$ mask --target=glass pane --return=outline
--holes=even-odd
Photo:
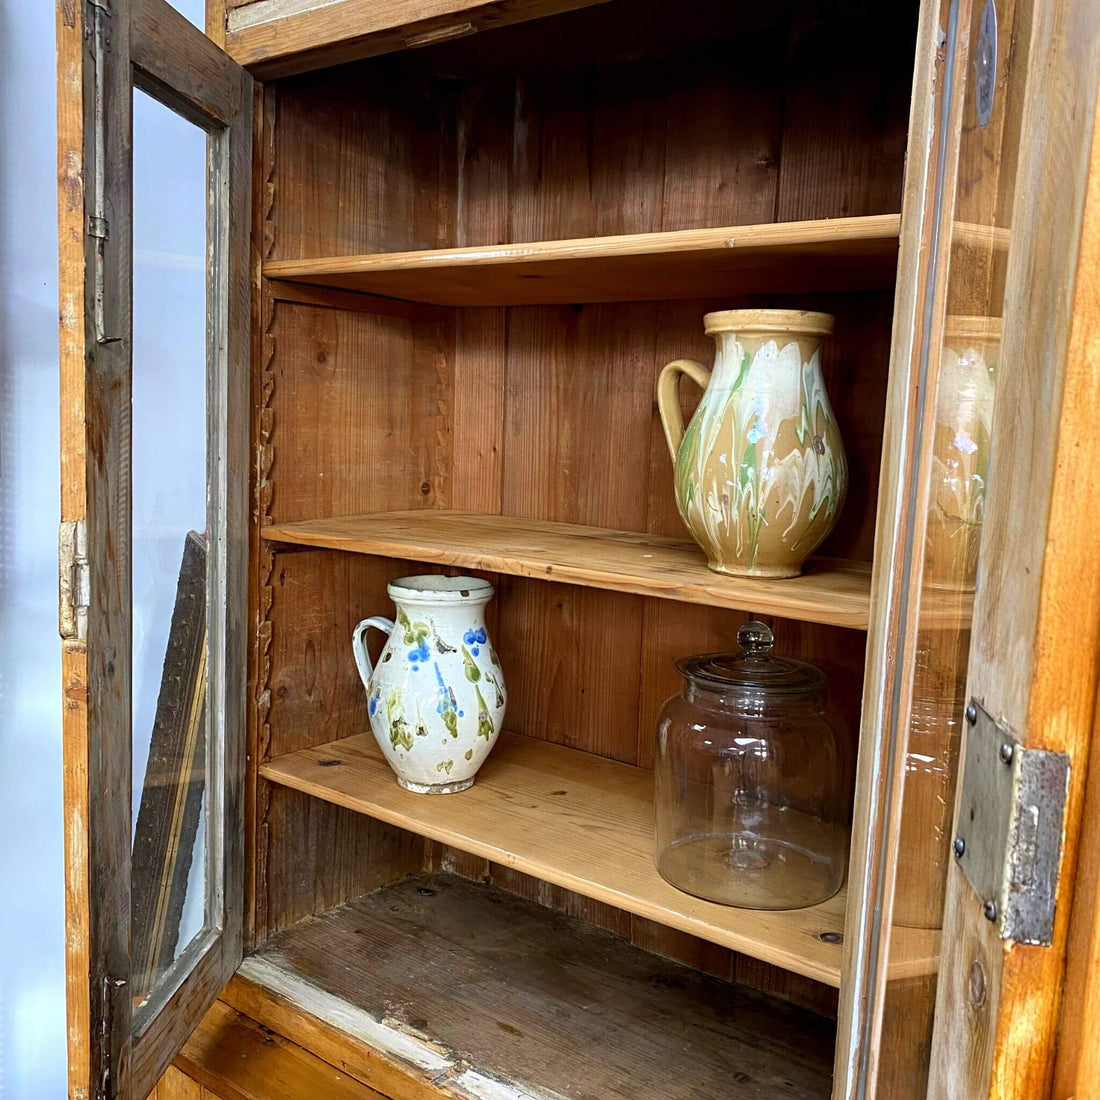
[[[974,591],[981,578],[979,548],[986,493],[1019,138],[1033,1],[1001,6],[997,43],[997,75],[991,113],[980,121],[976,91],[989,62],[981,27],[986,5],[974,3],[972,24],[958,33],[972,60],[955,64],[955,94],[963,98],[962,124],[945,316],[939,350],[929,364],[931,463],[920,474],[928,489],[923,569],[919,597],[917,647],[907,752],[891,943],[941,930],[948,868],[953,858],[951,833],[961,744]],[[937,978],[934,958],[916,973],[891,974],[885,999],[877,1094],[901,1100],[926,1096]]]
[[[135,1007],[146,1000],[159,979],[209,921],[206,910],[205,783],[207,767],[207,631],[206,200],[207,178],[206,133],[140,91],[135,89],[133,122],[134,232],[132,418],[133,760],[132,970]]]

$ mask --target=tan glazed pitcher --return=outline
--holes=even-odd
[[[675,360],[662,370],[658,383],[658,405],[675,472],[675,494],[678,511],[714,571],[747,576],[790,577],[798,575],[805,559],[833,529],[847,489],[847,464],[841,438],[825,387],[820,364],[822,341],[833,332],[834,317],[823,313],[766,309],[712,312],[704,316],[705,332],[716,340],[714,372],[691,360]],[[706,391],[685,432],[679,399],[679,375],[686,374]]]

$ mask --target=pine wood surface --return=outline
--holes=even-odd
[[[502,516],[430,509],[340,517],[269,526],[262,532],[268,540],[486,570],[735,609],[751,610],[796,619],[859,629],[866,628],[869,602],[869,569],[865,563],[812,558],[801,577],[786,579],[732,577],[711,571],[694,541]]]
[[[867,290],[892,286],[896,268],[899,216],[888,215],[636,234],[570,240],[412,252],[273,261],[263,267],[267,277],[449,306],[483,306],[692,298],[751,293],[765,287],[773,293]]]
[[[822,933],[844,933],[844,893],[816,907],[777,913],[734,909],[695,899],[667,885],[657,874],[652,861],[652,775],[649,771],[528,738],[505,733],[472,789],[460,797],[435,799],[412,796],[398,788],[371,735],[362,734],[269,761],[260,768],[264,778],[371,816],[715,943],[721,944],[834,986],[840,984],[840,944],[821,940]],[[894,972],[898,976],[923,972],[934,964],[936,935],[899,930]]]
[[[646,1094],[674,1100],[710,1100],[714,1097],[828,1096],[832,1022],[644,952],[618,937],[500,890],[444,874],[416,876],[304,922],[272,939],[242,967],[241,978],[295,1004],[321,1024],[340,1019],[347,1034],[339,1060],[357,1074],[363,1038],[383,1055],[431,1074],[441,1094],[484,1098],[509,1085],[519,1097],[546,1096],[613,1100]],[[369,966],[373,980],[365,984],[358,975]]]
[[[384,1095],[356,1080],[353,1076],[263,1026],[219,999],[211,1007],[150,1095],[150,1100],[315,1100],[384,1100]]]

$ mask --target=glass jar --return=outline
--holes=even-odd
[[[821,903],[839,891],[846,870],[853,782],[850,731],[828,703],[826,673],[808,662],[770,656],[775,637],[766,624],[752,620],[738,631],[739,652],[697,655],[676,662],[684,681],[683,691],[664,703],[657,725],[655,766],[656,800],[656,860],[659,873],[674,886],[690,894],[724,904],[757,909],[790,909]]]

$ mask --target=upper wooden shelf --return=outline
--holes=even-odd
[[[784,580],[720,575],[708,569],[701,551],[691,540],[536,520],[444,510],[427,509],[357,515],[268,526],[261,533],[268,540],[471,568],[779,616],[784,618],[861,629],[868,627],[870,606],[870,566],[866,563],[827,559],[810,559],[802,576]]]
[[[839,987],[846,902],[844,891],[823,904],[779,913],[733,908],[695,898],[672,887],[657,874],[653,859],[652,772],[566,747],[504,733],[469,791],[444,797],[411,794],[398,787],[371,734],[362,734],[272,759],[259,769],[266,779],[375,818],[622,909],[826,983]],[[896,929],[891,948],[890,977],[912,976],[933,971],[939,943],[935,932]]]
[[[892,286],[896,273],[900,214],[870,216],[625,235],[544,242],[266,262],[262,271],[266,277],[445,306],[477,306],[611,302],[877,289]]]

